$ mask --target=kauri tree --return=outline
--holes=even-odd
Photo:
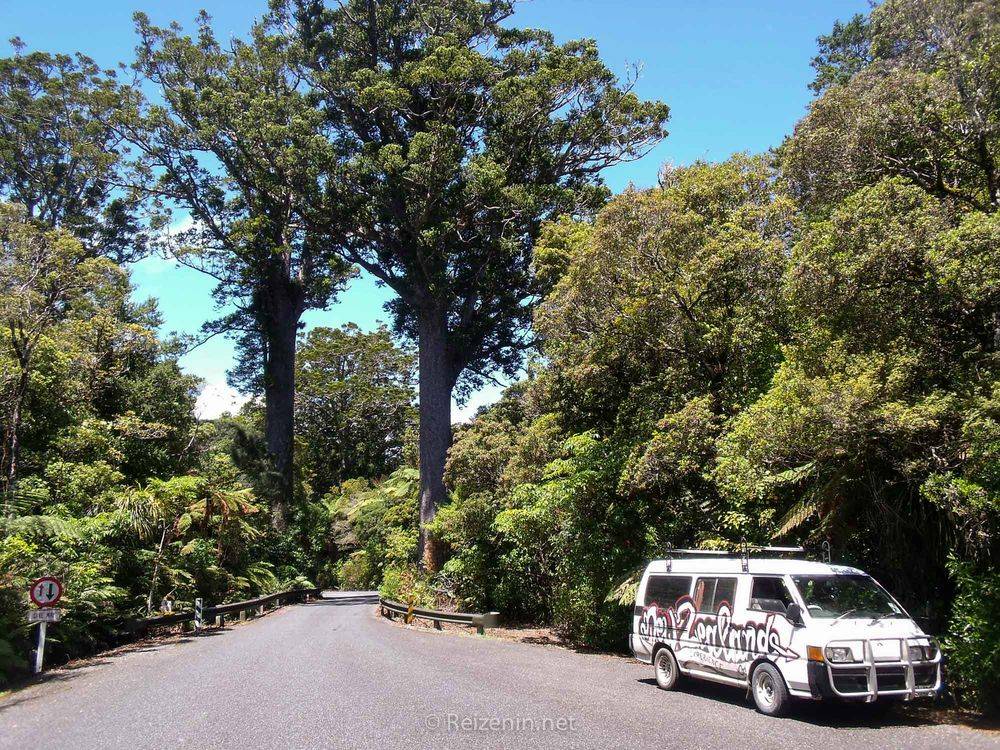
[[[330,8],[315,0],[273,3],[272,23],[288,32],[303,49],[299,67],[328,124],[335,154],[323,202],[310,217],[346,257],[397,293],[390,305],[396,331],[418,341],[421,520],[425,527],[446,495],[443,473],[451,436],[451,398],[457,387],[460,395],[497,372],[513,375],[530,340],[527,327],[538,290],[531,274],[532,246],[543,222],[563,213],[591,213],[607,196],[599,175],[605,167],[641,156],[665,135],[666,105],[642,100],[606,67],[591,39],[558,44],[549,32],[505,27],[515,4],[507,0],[348,0]],[[424,562],[433,568],[440,559],[438,545],[422,534]]]
[[[287,506],[293,494],[293,451],[296,339],[302,314],[308,309],[328,306],[348,272],[329,244],[319,244],[306,232],[303,209],[317,200],[322,152],[328,146],[321,134],[321,114],[310,106],[299,89],[300,81],[289,67],[284,40],[255,25],[248,39],[225,47],[214,37],[207,14],[199,16],[197,38],[183,35],[178,25],[159,29],[138,13],[135,20],[140,40],[135,67],[157,90],[163,104],[147,103],[133,90],[133,99],[118,119],[117,128],[139,153],[136,170],[166,222],[171,207],[185,209],[193,220],[187,230],[173,233],[169,250],[182,262],[208,274],[218,282],[214,292],[217,302],[236,309],[208,326],[209,332],[239,332],[244,360],[238,371],[252,375],[241,384],[263,392],[265,405],[265,438],[271,461],[270,493],[275,527],[284,528]]]

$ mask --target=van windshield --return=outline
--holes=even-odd
[[[908,617],[905,613],[873,579],[866,575],[793,575],[792,578],[806,605],[809,613],[815,618],[831,618]]]

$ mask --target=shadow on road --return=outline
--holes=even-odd
[[[904,726],[918,727],[940,723],[929,716],[917,714],[906,707],[887,704],[874,705],[795,700],[785,720],[796,720],[819,726],[834,728],[869,729]],[[749,711],[756,710],[745,689],[727,686],[702,680],[687,679],[674,690],[686,694],[745,708]],[[654,689],[658,689],[654,678],[644,678],[637,681]]]
[[[40,686],[67,683],[91,669],[103,667],[128,654],[147,652],[154,652],[166,647],[190,643],[198,639],[213,637],[227,631],[226,627],[212,627],[202,630],[200,634],[178,634],[161,637],[155,637],[124,645],[91,657],[77,659],[37,675],[30,676],[9,686],[10,694],[0,700],[0,714],[16,705],[28,702],[42,695],[41,691],[32,689]]]
[[[306,605],[309,606],[349,606],[356,605],[377,604],[379,600],[378,592],[324,592],[319,600],[314,600]]]

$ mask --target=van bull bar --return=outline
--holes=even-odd
[[[835,697],[873,702],[881,696],[900,697],[904,700],[934,696],[941,687],[941,652],[937,642],[929,638],[911,639],[885,639],[830,641],[823,650],[810,646],[809,678],[810,690],[815,697]]]

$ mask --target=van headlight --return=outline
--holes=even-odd
[[[937,655],[938,650],[936,644],[932,641],[925,642],[909,642],[908,649],[909,660],[914,662],[921,661],[932,661]]]
[[[839,646],[826,646],[826,654],[827,660],[832,663],[851,663],[856,661],[853,650],[850,645],[841,645]]]

